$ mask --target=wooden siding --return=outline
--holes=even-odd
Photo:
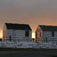
[[[7,30],[6,25],[4,25],[3,32],[3,41],[5,41],[7,37]]]
[[[50,31],[46,30],[48,31],[43,31],[39,25],[35,33],[36,35],[37,33],[36,41],[39,42],[43,42],[41,41],[46,42],[57,42],[57,31]],[[40,35],[40,31],[41,33],[41,38]],[[52,32],[53,32],[53,33],[52,34]]]
[[[7,30],[7,38],[8,40],[10,35],[11,37],[14,41],[27,41],[25,40],[30,41],[32,40],[32,31],[29,31],[29,37],[26,37],[25,35],[25,31],[27,30]]]
[[[52,35],[52,31],[44,31],[43,38],[43,40],[47,42],[50,41],[57,42],[57,32],[54,32],[54,38]],[[46,40],[46,38],[47,38],[47,39]]]
[[[36,36],[36,41],[39,42],[43,40],[42,37],[43,39],[43,32],[41,28],[39,26],[37,30],[36,29],[37,38]],[[40,35],[41,32],[41,37]]]

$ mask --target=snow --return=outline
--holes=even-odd
[[[22,41],[24,42],[19,41],[21,42],[8,41],[0,41],[0,47],[13,48],[56,48],[57,50],[57,44],[52,42],[41,42],[37,43],[33,42],[28,42]]]

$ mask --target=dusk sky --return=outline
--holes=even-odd
[[[33,33],[34,33],[38,25],[57,25],[57,0],[0,0],[0,32],[1,30],[0,34],[0,38],[2,36],[2,32],[3,24],[6,22],[8,22],[13,23],[11,22],[15,23],[28,24],[31,26]]]

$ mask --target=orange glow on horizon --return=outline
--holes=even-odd
[[[3,38],[3,30],[0,30],[0,38]]]
[[[32,38],[35,38],[35,33],[32,33]]]

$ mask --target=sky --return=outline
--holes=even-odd
[[[31,26],[32,30],[33,33],[35,33],[35,31],[39,24],[40,25],[57,25],[57,0],[0,0],[0,37],[2,37],[2,33],[4,25],[5,22],[14,23],[28,24]],[[35,34],[33,34],[33,35],[34,35]]]

